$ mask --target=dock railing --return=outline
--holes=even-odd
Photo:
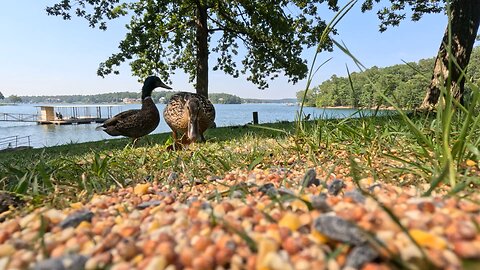
[[[26,136],[20,136],[16,135],[18,136],[11,136],[0,138],[0,150],[1,150],[20,147],[30,147],[30,135]]]
[[[22,122],[37,122],[37,120],[38,116],[36,114],[32,114],[14,113],[0,113],[0,121]]]

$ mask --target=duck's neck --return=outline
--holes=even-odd
[[[146,109],[150,107],[154,107],[155,105],[155,104],[152,99],[151,96],[148,96],[142,99],[142,109]]]
[[[149,91],[144,88],[142,88],[142,97],[141,95],[142,102],[145,98],[150,97],[151,97],[151,92],[153,91]]]

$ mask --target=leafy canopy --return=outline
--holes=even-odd
[[[109,0],[63,0],[47,9],[47,14],[61,16],[68,21],[73,15],[86,19],[91,27],[96,27],[106,30],[108,21],[128,14],[132,16],[127,28],[128,32],[119,45],[119,52],[113,54],[99,66],[97,73],[102,77],[110,73],[119,74],[118,66],[125,62],[129,61],[134,75],[143,77],[156,71],[166,78],[176,70],[181,69],[190,75],[190,82],[196,77],[196,48],[197,12],[199,7],[207,9],[210,51],[215,53],[216,60],[212,70],[221,70],[235,77],[248,73],[247,79],[258,85],[262,89],[268,87],[267,79],[273,79],[283,73],[294,83],[306,76],[307,70],[306,61],[300,57],[303,49],[317,45],[322,32],[327,24],[318,16],[317,8],[320,3],[328,2],[329,7],[335,10],[337,1],[327,0],[293,0],[249,1],[193,0],[185,1],[145,0],[131,1]],[[331,50],[331,44],[326,44],[323,49]]]
[[[407,16],[406,9],[410,9],[411,13],[411,20],[416,21],[420,20],[424,14],[433,13],[439,13],[445,10],[445,6],[446,0],[427,0],[429,1],[421,0],[390,0],[390,6],[385,6],[381,7],[377,10],[377,14],[380,21],[379,28],[381,32],[385,31],[389,26],[398,26],[402,20],[404,20]],[[374,3],[379,3],[381,0],[365,0],[360,9],[364,12],[373,9]]]

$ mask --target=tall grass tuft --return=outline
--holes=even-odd
[[[371,194],[363,190],[359,183],[361,178],[368,177],[378,178],[383,174],[382,179],[398,179],[415,183],[428,182],[430,187],[422,194],[428,196],[443,183],[448,184],[454,194],[462,190],[471,183],[479,184],[478,176],[470,176],[468,167],[480,160],[480,117],[478,113],[480,93],[478,85],[470,78],[466,80],[471,92],[466,105],[461,104],[453,98],[451,90],[451,78],[444,78],[445,83],[441,90],[441,96],[434,114],[411,114],[398,107],[371,78],[367,77],[377,94],[395,109],[396,115],[378,116],[378,106],[372,117],[361,117],[357,119],[347,118],[338,122],[326,121],[319,118],[310,130],[304,120],[302,111],[313,76],[329,59],[315,69],[315,61],[322,50],[318,49],[313,59],[302,102],[296,121],[296,138],[297,148],[311,153],[315,162],[319,152],[334,156],[340,150],[347,152],[350,168],[350,175],[364,194],[374,199],[421,251],[425,268],[433,267],[426,254],[391,210],[380,202]],[[367,69],[344,44],[329,37],[331,31],[357,2],[351,0],[337,14],[324,32],[321,39],[325,44],[319,44],[317,48],[321,48],[330,41],[346,55],[350,57],[361,72]],[[458,65],[451,52],[451,33],[449,24],[449,41],[447,45],[449,58],[449,66]],[[347,71],[352,92],[356,91],[347,65]],[[461,76],[467,78],[466,71],[462,70]]]
[[[470,90],[468,94],[468,103],[463,105],[453,98],[451,91],[451,78],[444,78],[445,83],[441,90],[441,96],[435,113],[418,115],[410,114],[397,106],[369,76],[368,78],[376,93],[394,107],[404,124],[393,121],[385,122],[380,126],[372,119],[364,118],[359,122],[360,126],[354,126],[348,118],[330,127],[321,119],[317,120],[316,129],[310,130],[306,129],[304,121],[303,108],[313,77],[331,58],[316,67],[316,61],[323,47],[331,43],[352,59],[359,70],[364,72],[366,68],[343,43],[338,42],[330,36],[332,30],[352,8],[358,2],[353,0],[347,3],[337,14],[328,25],[321,37],[321,41],[313,58],[301,106],[296,118],[296,142],[303,143],[296,148],[303,150],[305,146],[312,151],[318,151],[320,147],[330,146],[332,141],[343,141],[350,146],[347,151],[358,156],[363,156],[370,167],[374,165],[373,159],[378,157],[390,159],[394,165],[391,169],[399,173],[408,174],[414,174],[421,181],[426,181],[430,183],[430,188],[424,195],[429,195],[439,185],[445,182],[456,190],[460,190],[475,180],[468,175],[468,168],[466,164],[468,160],[480,161],[480,117],[478,113],[480,93],[478,85],[462,70],[461,74],[466,80],[466,84]],[[449,57],[449,67],[458,66],[451,52],[451,28],[449,23],[449,41],[446,45]],[[347,65],[351,90],[355,91],[350,72]],[[450,17],[449,5],[447,5],[448,13]],[[371,173],[375,175],[375,169]],[[421,74],[426,77],[430,76]]]
[[[376,84],[369,78],[376,92],[394,108],[408,128],[407,132],[403,131],[401,135],[409,141],[411,150],[410,156],[401,156],[388,154],[384,156],[404,163],[405,172],[412,172],[431,183],[431,187],[424,195],[429,195],[438,185],[446,181],[451,187],[464,186],[472,181],[468,176],[465,167],[466,161],[470,159],[479,160],[479,141],[480,131],[478,127],[480,122],[480,116],[474,113],[479,104],[479,87],[470,79],[466,80],[471,92],[471,96],[468,104],[463,105],[453,98],[451,91],[451,82],[450,78],[445,78],[445,86],[441,87],[441,95],[436,110],[433,115],[425,114],[411,116],[396,105],[394,101],[385,95],[382,90],[377,88]],[[333,40],[334,44],[353,60],[361,72],[366,70],[365,66],[351,53],[345,45]],[[458,65],[450,52],[449,66]],[[447,45],[448,51],[452,50],[450,41]],[[465,70],[462,70],[462,76],[466,77]]]

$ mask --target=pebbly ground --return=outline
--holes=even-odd
[[[315,170],[291,171],[283,169],[256,170],[235,170],[222,177],[211,177],[191,183],[174,173],[165,181],[140,184],[94,196],[90,201],[73,203],[66,210],[39,208],[24,216],[8,218],[0,224],[0,269],[243,269],[397,269],[401,268],[424,269],[464,269],[466,260],[480,263],[480,193],[463,199],[446,196],[448,190],[434,192],[430,197],[420,197],[426,187],[410,186],[400,187],[366,178],[359,181],[363,194],[349,177],[318,179]],[[397,224],[387,211],[395,215],[404,228]]]

